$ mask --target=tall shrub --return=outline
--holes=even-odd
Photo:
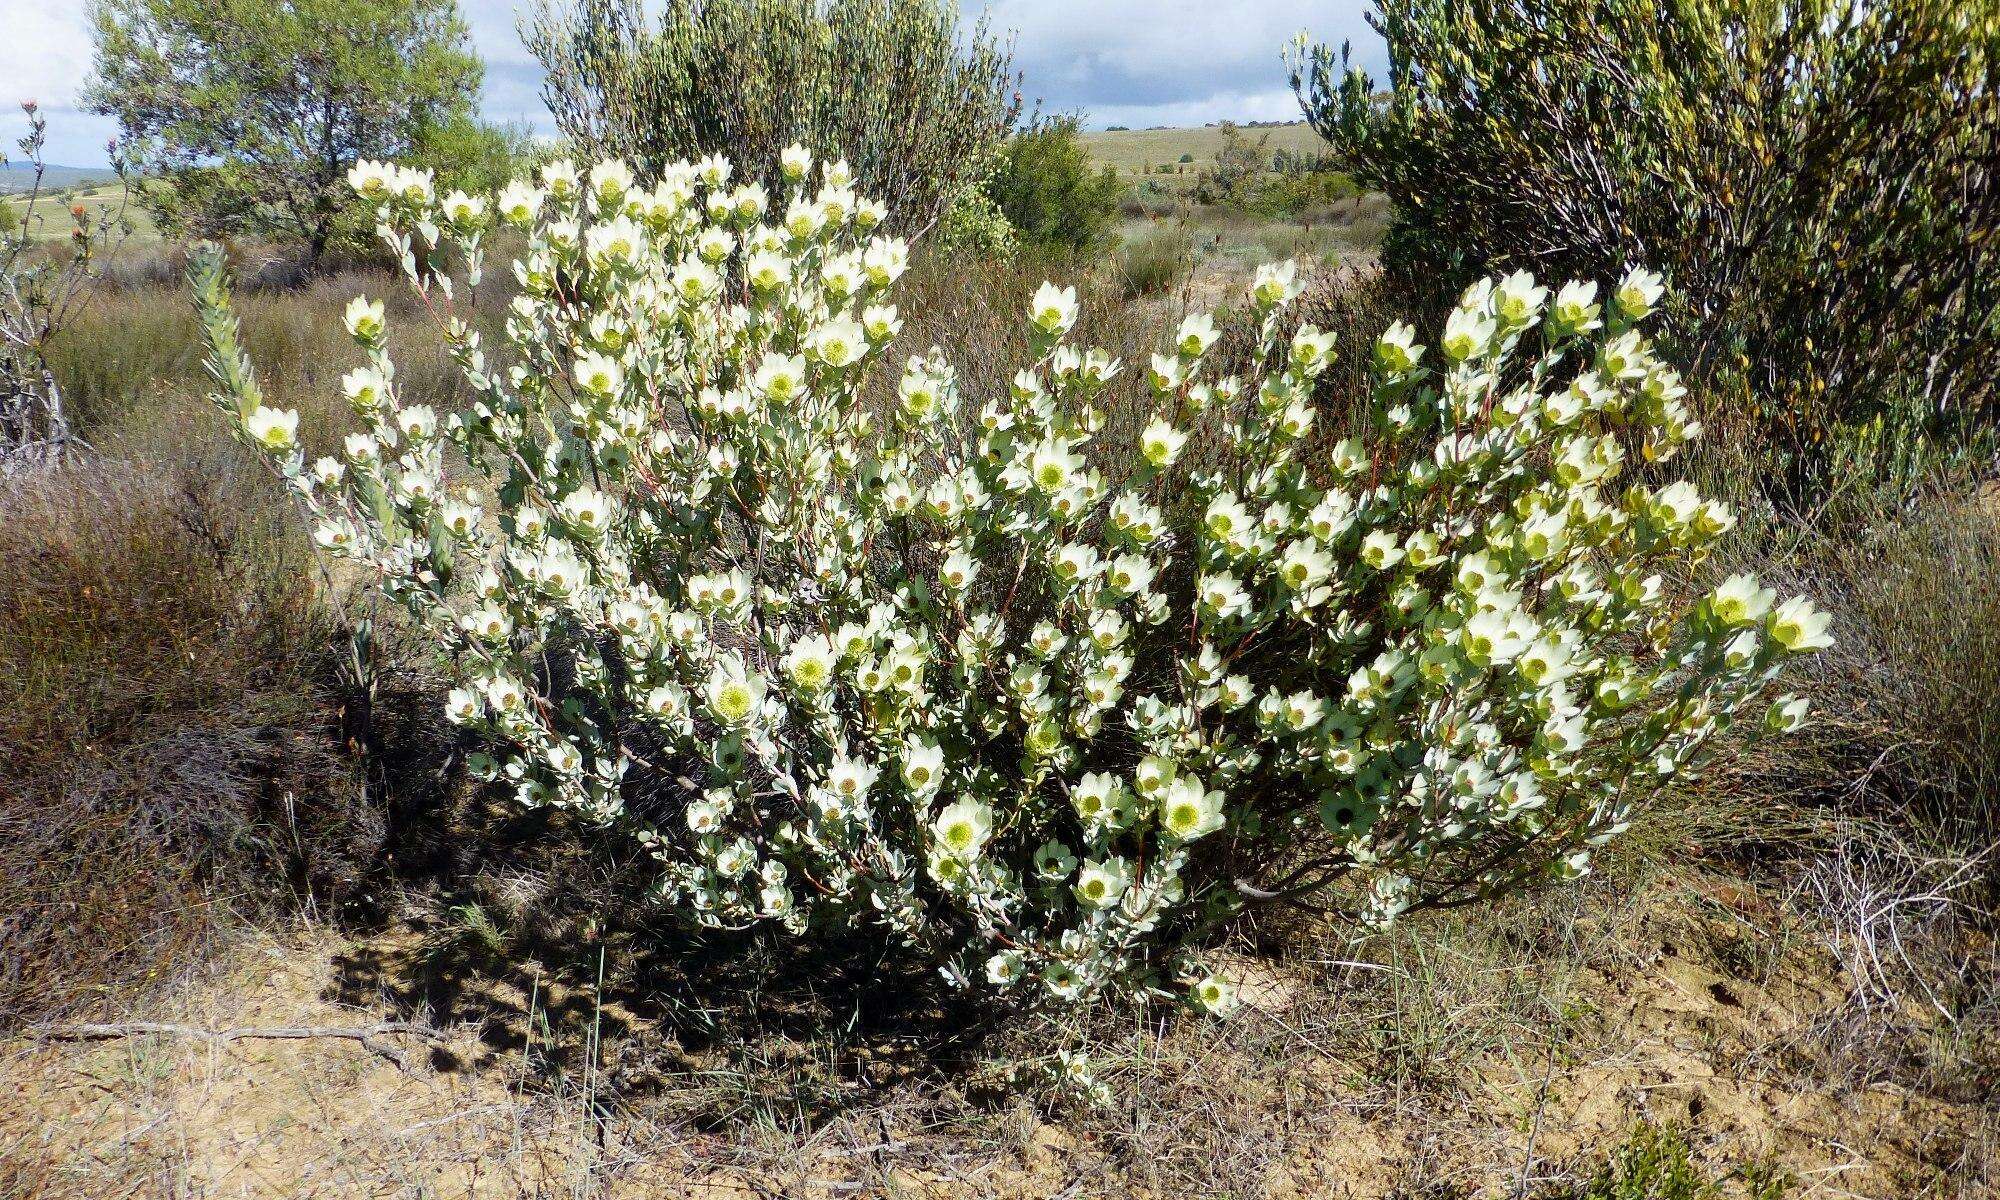
[[[985,187],[1009,222],[1024,240],[1041,245],[1086,250],[1102,246],[1109,238],[1121,187],[1112,168],[1094,166],[1079,136],[1081,119],[1072,114],[1039,119],[1006,141],[996,170]]]
[[[720,154],[759,172],[758,181],[775,193],[780,149],[794,143],[849,163],[862,190],[888,204],[900,229],[913,232],[934,223],[1012,127],[1021,108],[1009,47],[990,37],[984,20],[964,28],[956,5],[945,0],[667,0],[651,18],[641,0],[542,0],[523,35],[547,73],[543,94],[563,134],[588,156],[625,158],[651,183],[674,160]]]
[[[1790,656],[1828,644],[1824,616],[1738,575],[1691,604],[1662,590],[1662,572],[1708,546],[1733,518],[1688,485],[1618,485],[1629,447],[1659,461],[1696,434],[1675,379],[1635,326],[1659,297],[1654,279],[1636,273],[1603,305],[1586,284],[1551,293],[1523,274],[1469,290],[1430,349],[1399,323],[1368,348],[1372,392],[1314,470],[1297,453],[1316,421],[1311,388],[1333,357],[1332,335],[1282,319],[1301,287],[1290,264],[1260,269],[1246,303],[1259,349],[1236,375],[1205,367],[1220,330],[1196,313],[1143,365],[1070,342],[1077,293],[1044,283],[1027,305],[1031,349],[1007,385],[969,395],[943,347],[884,362],[902,319],[891,300],[906,254],[836,165],[814,187],[806,154],[788,151],[772,226],[758,188],[731,184],[726,162],[666,165],[656,188],[638,188],[625,165],[552,166],[496,203],[438,207],[427,180],[375,166],[358,181],[478,398],[450,415],[399,396],[382,303],[358,297],[346,312],[359,360],[342,384],[365,428],[317,459],[299,444],[297,414],[267,405],[239,345],[218,250],[198,254],[190,267],[223,411],[282,471],[323,545],[399,601],[463,671],[447,714],[485,742],[475,770],[520,801],[635,840],[657,859],[662,901],[691,922],[832,937],[882,928],[915,959],[1032,1002],[1142,987],[1186,988],[1198,1005],[1226,1007],[1229,988],[1203,972],[1197,950],[1218,925],[1256,905],[1318,900],[1374,923],[1581,871],[1659,780],[1683,774]],[[529,235],[498,358],[415,253],[433,235],[455,243],[475,274],[492,212]],[[1106,386],[1125,369],[1143,371],[1146,411],[1107,420]],[[1753,719],[1795,726],[1804,703],[1786,698]],[[473,473],[446,478],[448,451]]]
[[[1988,0],[1512,0],[1467,6],[1445,0],[1379,0],[1373,21],[1389,45],[1387,95],[1326,46],[1297,49],[1292,80],[1309,118],[1363,183],[1386,192],[1398,208],[1387,257],[1414,280],[1457,285],[1494,268],[1595,277],[1639,260],[1664,271],[1679,297],[1667,316],[1671,340],[1703,389],[1744,406],[1787,463],[1779,484],[1817,488],[1847,442],[1893,447],[1913,436],[1952,439],[1995,414],[2000,375],[1992,370],[2000,289],[2000,9]]]

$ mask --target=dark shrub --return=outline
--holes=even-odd
[[[1922,436],[1950,448],[2000,404],[2000,375],[1992,370],[2000,276],[2000,26],[1990,5],[1951,0],[1672,0],[1511,0],[1471,7],[1446,0],[1379,0],[1372,20],[1388,41],[1392,85],[1386,96],[1325,46],[1299,57],[1292,78],[1310,119],[1363,185],[1386,192],[1398,210],[1384,259],[1415,286],[1450,292],[1488,271],[1527,267],[1544,279],[1613,278],[1630,262],[1662,270],[1678,296],[1669,327],[1712,409],[1773,446],[1777,490],[1819,493],[1843,460],[1895,450]]]

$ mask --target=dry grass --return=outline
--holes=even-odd
[[[1492,913],[1413,921],[1391,937],[1356,944],[1336,929],[1292,928],[1234,960],[1253,1004],[1223,1026],[1170,1011],[1107,1010],[1063,1030],[1025,1020],[989,1024],[967,1058],[939,1052],[953,1037],[885,1015],[880,994],[808,987],[807,972],[774,960],[694,1007],[607,942],[602,982],[589,944],[565,968],[516,948],[473,973],[449,971],[410,933],[355,939],[329,930],[244,948],[227,977],[161,999],[154,1012],[205,1026],[356,1023],[414,1014],[451,1032],[445,1047],[406,1074],[347,1043],[238,1043],[223,1050],[171,1038],[85,1046],[18,1042],[5,1069],[12,1099],[0,1104],[0,1161],[48,1163],[40,1196],[154,1195],[1185,1197],[1682,1195],[1586,1190],[1646,1160],[1738,1195],[1761,1180],[1759,1195],[1977,1198],[2000,1183],[2000,1134],[1993,1097],[1899,1065],[1868,1078],[1847,1072],[1847,1049],[1865,1039],[1944,1038],[1951,1024],[1920,1005],[1883,1004],[1813,893],[1704,871],[1636,866],[1583,887],[1518,898]],[[1063,1041],[1085,1044],[1118,1099],[1097,1109],[1033,1081]],[[1910,958],[1893,969],[1898,990],[1927,983],[1953,943],[1942,926],[1905,928]],[[1667,1155],[1650,1129],[1671,1127],[1686,1146]]]

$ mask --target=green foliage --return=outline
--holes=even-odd
[[[1080,117],[1065,115],[1038,121],[1007,141],[1000,157],[999,168],[985,186],[1003,214],[1027,242],[1088,251],[1107,242],[1121,189],[1112,168],[1096,168],[1079,137]]]
[[[720,153],[765,172],[759,181],[775,195],[780,151],[794,142],[821,156],[846,158],[860,190],[887,203],[900,230],[918,232],[938,220],[1013,126],[1021,107],[1009,48],[989,36],[984,22],[962,29],[956,5],[937,0],[668,0],[651,21],[641,0],[543,0],[523,33],[548,75],[543,93],[561,131],[589,158],[626,158],[649,183],[671,161]]]
[[[1259,180],[1251,191],[1248,207],[1259,214],[1274,217],[1297,217],[1354,197],[1360,193],[1351,176],[1338,170],[1315,170],[1295,172],[1280,172]]]
[[[478,194],[493,192],[523,171],[537,157],[531,133],[525,126],[494,124],[467,113],[454,114],[448,119],[425,130],[411,158],[415,166],[432,170],[440,187]]]
[[[19,211],[11,201],[0,200],[0,235],[12,233],[20,227],[22,223]]]
[[[1640,1124],[1623,1145],[1613,1151],[1600,1171],[1581,1189],[1553,1196],[1547,1200],[1654,1200],[1722,1200],[1721,1180],[1712,1177],[1694,1162],[1692,1149],[1678,1127]],[[1729,1173],[1741,1179],[1742,1193],[1752,1200],[1782,1200],[1790,1188],[1789,1178],[1781,1172],[1753,1164]]]
[[[1471,7],[1445,0],[1379,0],[1376,21],[1389,43],[1392,87],[1387,96],[1324,45],[1295,56],[1293,81],[1314,127],[1334,144],[1363,184],[1387,192],[1399,212],[1384,258],[1414,282],[1434,284],[1442,299],[1468,278],[1505,265],[1553,275],[1601,276],[1633,261],[1664,270],[1679,296],[1667,327],[1704,390],[1741,410],[1750,433],[1770,440],[1782,468],[1771,482],[1790,493],[1821,491],[1845,428],[1883,419],[1889,447],[1921,431],[1947,444],[1993,413],[2000,387],[1992,362],[2000,284],[2000,8],[1988,0],[1670,0],[1513,0]]]
[[[483,72],[453,0],[95,0],[91,13],[96,35],[95,72],[84,96],[90,110],[117,118],[131,164],[148,179],[142,198],[162,229],[174,234],[279,236],[301,239],[315,261],[338,236],[352,200],[344,176],[361,158],[425,157],[440,145],[463,140]]]
[[[989,183],[1000,167],[1001,157],[996,153],[985,170],[975,178],[966,181],[946,209],[935,236],[937,243],[950,250],[985,260],[1005,259],[1014,255],[1019,239],[1018,232],[991,194]]]

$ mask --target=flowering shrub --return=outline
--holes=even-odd
[[[293,413],[265,407],[238,342],[218,255],[198,254],[192,272],[224,409],[283,472],[327,551],[358,566],[462,666],[447,715],[484,740],[474,769],[530,806],[556,806],[637,839],[658,861],[661,902],[708,926],[775,922],[801,935],[878,923],[956,982],[1008,990],[1026,1001],[1146,988],[1180,989],[1201,1008],[1228,1008],[1232,990],[1198,965],[1201,938],[1251,905],[1314,900],[1373,923],[1580,872],[1655,782],[1684,773],[1790,656],[1828,645],[1825,617],[1740,575],[1691,605],[1662,588],[1662,572],[1699,554],[1733,519],[1686,484],[1619,486],[1628,453],[1663,460],[1697,434],[1676,381],[1635,327],[1660,298],[1657,277],[1635,271],[1603,302],[1587,283],[1550,292],[1522,274],[1471,288],[1431,349],[1400,323],[1370,349],[1375,393],[1350,434],[1314,433],[1313,382],[1334,356],[1331,335],[1281,322],[1300,289],[1291,264],[1260,269],[1247,299],[1264,364],[1244,379],[1203,367],[1220,333],[1211,315],[1192,315],[1142,370],[1152,409],[1135,446],[1105,444],[1107,384],[1127,367],[1070,341],[1075,292],[1045,284],[1027,313],[1037,351],[1004,395],[963,396],[944,349],[882,363],[900,322],[890,296],[907,254],[836,162],[819,171],[796,149],[783,159],[788,195],[732,184],[726,160],[679,165],[642,190],[622,164],[554,165],[496,199],[436,195],[424,175],[363,163],[354,177],[475,394],[465,412],[443,413],[400,399],[380,301],[356,298],[345,317],[362,359],[343,384],[361,423],[336,456],[308,458]],[[432,244],[454,245],[478,282],[482,236],[496,219],[527,233],[500,365],[456,309]],[[1798,724],[1804,703],[1782,698],[1761,718],[1778,730]]]

